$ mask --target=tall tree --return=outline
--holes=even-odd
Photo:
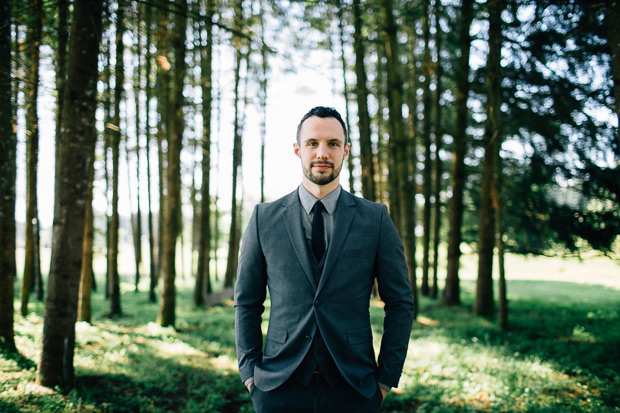
[[[421,292],[423,296],[428,296],[430,292],[429,283],[430,253],[431,225],[431,216],[432,204],[431,199],[432,177],[431,130],[432,121],[431,117],[432,109],[432,94],[430,86],[431,82],[432,63],[430,49],[430,0],[422,0],[422,24],[424,47],[422,69],[424,79],[422,83],[423,103],[423,126],[422,137],[424,149],[423,192],[424,199],[423,220],[423,252],[422,269]]]
[[[186,54],[187,4],[185,0],[180,0],[175,7],[175,28],[172,38],[174,53],[173,89],[171,96],[170,119],[170,131],[168,141],[167,192],[164,211],[161,271],[163,282],[163,287],[160,301],[159,324],[163,326],[175,326],[175,312],[176,294],[175,283],[176,273],[175,268],[176,248],[176,241],[179,234],[179,227],[181,184],[181,152],[184,123],[183,111],[184,101],[183,92],[186,68],[185,59]]]
[[[373,159],[370,124],[370,117],[368,109],[368,95],[366,71],[364,62],[365,50],[362,36],[362,14],[360,0],[353,0],[354,30],[355,70],[357,80],[355,88],[358,117],[360,156],[360,160],[362,171],[362,194],[365,199],[376,200],[376,193],[374,171],[375,168]]]
[[[9,1],[3,0],[0,4],[0,135],[3,139],[0,139],[0,245],[3,245],[0,249],[0,350],[7,350],[12,351],[16,349],[14,338],[14,300],[13,285],[16,274],[16,263],[15,259],[16,239],[15,207],[16,193],[15,189],[16,173],[16,150],[17,140],[13,128],[13,114],[11,68],[11,6]]]
[[[483,143],[485,151],[482,173],[481,196],[479,215],[478,259],[478,271],[476,295],[474,310],[476,314],[487,317],[494,314],[493,279],[493,258],[496,241],[496,225],[495,221],[498,202],[495,191],[498,172],[498,161],[502,138],[501,123],[501,58],[502,36],[501,13],[503,9],[503,0],[494,0],[487,4],[489,12],[489,50],[486,67],[487,103],[484,139]]]
[[[240,92],[241,68],[244,54],[243,47],[243,41],[240,35],[233,33],[233,45],[235,49],[234,88],[233,160],[232,187],[231,216],[231,220],[229,236],[228,255],[224,286],[228,288],[232,287],[237,268],[240,237],[240,211],[239,200],[237,195],[238,189],[238,180],[240,173],[242,157],[242,138],[241,125]],[[237,33],[241,30],[244,19],[243,14],[243,0],[237,0],[235,3],[235,22],[234,26]]]
[[[149,242],[149,302],[156,303],[156,295],[155,291],[157,287],[158,273],[157,269],[154,221],[152,203],[153,198],[151,176],[152,172],[151,151],[150,144],[152,139],[151,128],[150,103],[152,99],[153,88],[151,83],[152,69],[152,57],[150,51],[152,43],[152,32],[153,8],[145,5],[146,46],[145,77],[145,92],[146,98],[145,109],[145,135],[146,141],[145,145],[146,157],[147,190],[148,196],[148,220]]]
[[[417,312],[418,305],[417,288],[417,282],[415,274],[414,258],[415,248],[415,235],[412,223],[414,194],[406,193],[407,183],[411,178],[409,174],[409,160],[407,156],[407,138],[404,132],[404,121],[402,111],[403,94],[398,65],[399,59],[397,37],[397,29],[393,13],[392,0],[382,0],[385,23],[385,42],[387,61],[387,69],[389,120],[391,154],[393,158],[393,165],[396,171],[390,171],[390,175],[395,174],[396,187],[392,186],[390,190],[398,192],[397,227],[403,241],[411,285],[414,296],[414,304]]]
[[[435,150],[435,157],[433,167],[433,177],[434,181],[433,192],[434,201],[433,206],[433,280],[430,289],[429,296],[436,299],[438,294],[439,248],[440,243],[441,213],[442,161],[440,155],[443,144],[443,138],[441,102],[443,69],[441,56],[442,32],[440,21],[441,4],[441,0],[435,0],[434,12],[435,18],[435,48],[436,52],[435,73],[435,86],[434,102],[433,106],[434,114],[433,118],[434,122]]]
[[[141,169],[140,165],[141,153],[141,114],[140,95],[142,90],[142,35],[141,26],[143,5],[137,3],[137,20],[135,24],[135,35],[136,57],[135,55],[136,64],[134,70],[134,95],[135,117],[135,125],[136,145],[135,149],[136,159],[136,215],[132,222],[135,222],[134,235],[134,246],[135,280],[134,284],[135,292],[138,292],[142,262],[142,224],[141,201]]]
[[[101,29],[102,0],[86,0],[76,2],[74,8],[69,51],[68,74],[63,111],[61,133],[57,142],[58,160],[56,167],[54,216],[54,228],[48,293],[46,299],[41,358],[36,379],[44,386],[72,386],[74,382],[73,356],[75,341],[75,327],[82,252],[76,245],[82,245],[89,170],[93,161],[92,153],[96,137],[94,131],[98,72],[98,58]]]
[[[200,232],[199,237],[198,260],[195,289],[194,290],[194,305],[199,306],[206,304],[205,295],[210,292],[210,273],[209,269],[211,246],[210,179],[211,159],[212,103],[212,83],[213,21],[215,9],[214,0],[207,0],[205,21],[206,27],[206,42],[201,51],[201,76],[202,98],[202,167]]]
[[[443,302],[448,305],[460,305],[459,265],[461,252],[460,248],[461,240],[461,231],[463,212],[463,196],[466,172],[464,163],[467,147],[467,125],[468,113],[467,102],[469,94],[470,84],[468,77],[470,67],[469,62],[471,42],[470,28],[473,18],[473,12],[474,0],[462,0],[459,33],[459,48],[460,54],[456,76],[456,118],[453,139],[452,181],[452,196],[450,202],[447,273],[445,286],[442,298]]]
[[[114,114],[111,120],[112,178],[112,212],[109,231],[108,254],[109,300],[110,308],[109,315],[116,315],[121,314],[120,283],[118,268],[119,238],[120,217],[118,209],[119,195],[119,180],[120,146],[122,135],[120,110],[124,92],[124,82],[125,78],[124,69],[124,46],[123,37],[125,30],[125,24],[126,0],[119,0],[116,18],[116,43],[115,54],[116,62],[115,67]]]
[[[266,42],[266,26],[264,21],[265,19],[266,9],[264,0],[261,0],[259,18],[261,34],[261,60],[260,83],[259,102],[261,110],[261,121],[260,125],[261,147],[260,151],[261,167],[260,200],[260,202],[264,204],[265,200],[264,186],[265,182],[265,159],[266,137],[267,109],[268,72],[268,52]],[[208,3],[206,7],[210,7]]]
[[[39,70],[40,64],[40,47],[42,39],[42,32],[43,10],[42,0],[35,0],[29,9],[28,24],[25,49],[26,65],[25,99],[26,123],[26,172],[27,176],[26,203],[25,250],[24,270],[21,291],[21,315],[26,317],[28,310],[28,301],[35,275],[35,271],[40,268],[37,264],[37,239],[36,232],[38,223],[37,202],[37,171],[39,148],[39,123],[37,106],[38,102],[38,91],[40,76]]]
[[[93,161],[89,171],[86,199],[86,204],[83,245],[82,252],[82,262],[78,303],[78,311],[77,320],[91,323],[91,294],[93,283],[93,252],[94,230],[93,196],[94,174],[95,170]],[[94,160],[95,155],[94,150],[95,146],[93,144],[93,153],[91,154]]]

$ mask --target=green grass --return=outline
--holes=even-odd
[[[474,281],[466,277],[462,282],[463,307],[446,308],[424,297],[420,302],[421,313],[412,333],[408,357],[399,388],[388,395],[381,410],[387,412],[504,412],[523,411],[546,412],[620,412],[620,281],[588,285],[588,276],[564,278],[571,281],[519,279],[509,280],[510,330],[504,333],[498,329],[496,321],[472,316]],[[78,322],[75,361],[77,381],[75,389],[68,393],[35,384],[36,367],[39,357],[42,327],[42,303],[31,303],[29,317],[15,316],[16,342],[21,354],[0,355],[0,411],[103,412],[236,412],[253,411],[248,395],[237,375],[233,328],[234,310],[230,304],[208,310],[193,309],[191,302],[191,288],[180,287],[177,302],[177,329],[159,327],[155,322],[159,306],[148,302],[146,293],[125,292],[122,297],[123,316],[112,319],[106,317],[107,303],[99,292],[94,296],[92,325]],[[382,310],[378,303],[370,309],[377,340],[381,331]]]

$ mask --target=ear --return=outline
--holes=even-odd
[[[351,144],[349,143],[348,142],[344,149],[344,159],[347,159],[350,153],[350,150]]]
[[[300,154],[300,150],[299,146],[296,142],[293,144],[294,148],[294,152],[297,157],[301,158]]]

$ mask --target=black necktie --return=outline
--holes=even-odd
[[[321,201],[317,201],[314,206],[314,215],[312,225],[312,238],[311,243],[313,252],[318,262],[320,262],[325,250],[324,227],[322,212],[325,208]]]

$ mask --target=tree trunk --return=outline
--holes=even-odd
[[[349,101],[349,87],[346,75],[347,69],[345,50],[344,18],[343,13],[344,7],[341,0],[338,3],[338,21],[339,33],[340,57],[342,69],[343,89],[343,95],[345,103],[345,123],[347,130],[348,143],[351,143]],[[351,150],[347,160],[347,164],[349,175],[349,189],[351,193],[355,193],[354,164],[354,156]]]
[[[135,288],[135,293],[139,291],[140,274],[142,263],[142,223],[140,190],[141,186],[140,182],[141,178],[140,167],[141,147],[140,141],[141,129],[140,102],[139,96],[142,90],[142,52],[141,37],[142,5],[136,4],[138,17],[136,24],[136,61],[134,91],[135,117],[135,124],[136,146],[135,150],[136,156],[136,211],[135,222],[134,245],[135,271],[136,271],[134,284]]]
[[[354,26],[354,46],[356,58],[355,65],[356,76],[357,80],[355,89],[358,111],[359,142],[360,146],[360,160],[362,171],[362,194],[364,198],[373,201],[377,199],[374,172],[375,168],[373,159],[370,124],[370,118],[368,110],[368,98],[367,79],[364,61],[365,54],[364,45],[362,37],[362,22],[360,0],[353,0]]]
[[[168,193],[165,199],[162,251],[161,273],[163,278],[163,288],[160,302],[159,325],[164,326],[175,326],[175,265],[176,241],[179,234],[179,227],[181,184],[181,161],[180,157],[182,144],[182,137],[184,128],[183,109],[183,91],[185,75],[185,62],[186,48],[185,44],[187,24],[187,3],[182,0],[176,3],[175,24],[175,29],[172,40],[175,53],[173,77],[173,91],[171,97],[170,128],[168,147],[167,187]]]
[[[430,88],[431,67],[430,40],[430,13],[429,0],[422,0],[423,11],[422,14],[422,19],[424,46],[424,50],[422,67],[424,79],[422,84],[423,98],[423,130],[422,134],[424,149],[423,193],[424,198],[423,221],[423,251],[422,274],[421,292],[423,296],[428,296],[430,292],[429,283],[430,255],[431,223],[431,217],[432,203],[431,199],[432,177],[431,132],[432,95]]]
[[[164,220],[167,188],[166,176],[167,162],[167,157],[164,151],[164,147],[163,143],[168,140],[169,136],[170,90],[170,64],[168,59],[169,51],[169,40],[170,32],[169,27],[170,21],[167,2],[163,0],[159,0],[157,10],[157,54],[156,59],[157,65],[156,86],[158,119],[157,126],[158,164],[159,186],[159,199],[157,264],[158,280],[162,272]]]
[[[3,0],[0,4],[0,137],[0,200],[0,262],[0,350],[16,351],[14,336],[14,294],[13,285],[16,274],[16,262],[15,258],[16,238],[15,206],[16,196],[16,150],[17,140],[13,128],[13,113],[11,67],[11,13],[10,2]]]
[[[459,43],[460,55],[456,78],[457,89],[456,104],[456,117],[453,141],[452,178],[452,197],[450,201],[449,228],[446,282],[442,298],[443,302],[448,305],[460,305],[459,267],[461,251],[460,250],[463,209],[463,195],[466,172],[464,163],[467,146],[467,136],[466,132],[468,113],[467,103],[470,85],[468,81],[470,48],[471,44],[470,27],[473,17],[473,10],[474,0],[463,0],[461,8],[461,19],[459,33]]]
[[[415,271],[415,234],[412,225],[413,206],[414,194],[406,192],[407,184],[410,179],[409,172],[409,163],[407,157],[407,139],[404,132],[404,123],[402,111],[403,93],[398,68],[399,57],[397,46],[397,32],[392,9],[392,0],[382,0],[385,20],[387,67],[389,117],[390,133],[390,144],[393,149],[391,153],[394,157],[393,164],[395,168],[397,187],[390,190],[396,190],[398,194],[398,212],[399,218],[397,227],[403,242],[414,300],[416,316],[418,309],[417,283]]]
[[[215,8],[213,0],[208,0],[206,14],[206,42],[201,51],[201,70],[202,102],[203,133],[202,140],[202,168],[200,229],[196,283],[194,291],[194,304],[199,307],[206,303],[206,295],[211,292],[210,273],[209,269],[211,246],[210,181],[211,155],[212,83],[213,22]],[[263,195],[261,183],[261,197]]]
[[[56,166],[54,218],[54,228],[48,293],[46,298],[41,359],[38,370],[37,381],[44,386],[74,386],[73,354],[75,341],[75,326],[81,265],[82,249],[74,247],[82,244],[83,238],[89,170],[93,161],[92,155],[96,138],[94,129],[97,91],[99,42],[101,37],[101,22],[102,0],[83,0],[75,3],[70,42],[69,66],[63,111],[63,123],[57,146],[59,162]]]
[[[261,146],[260,158],[261,162],[260,200],[261,204],[265,202],[264,186],[265,180],[265,157],[266,135],[267,107],[268,68],[267,47],[265,43],[266,40],[265,35],[266,30],[264,20],[265,8],[264,1],[260,0],[260,5],[261,9],[259,19],[260,19],[261,39],[261,67],[260,90],[259,96],[261,112],[261,122],[260,126]],[[210,25],[210,21],[208,19],[206,23]],[[210,34],[212,29],[208,28]],[[209,3],[208,1],[207,8],[209,8]]]
[[[40,46],[42,39],[42,31],[43,9],[42,0],[34,0],[30,12],[28,23],[25,54],[26,58],[25,103],[26,121],[26,170],[27,174],[25,239],[25,255],[24,268],[21,291],[21,315],[26,316],[28,312],[28,304],[31,287],[35,277],[36,227],[38,219],[37,212],[37,173],[39,140],[38,121],[38,89],[40,76],[39,72],[40,56]]]
[[[235,47],[234,90],[234,126],[232,188],[231,215],[231,220],[229,238],[227,266],[224,283],[224,288],[233,286],[237,268],[240,237],[239,209],[239,205],[237,197],[237,186],[242,157],[242,140],[240,124],[240,119],[241,115],[239,106],[240,96],[239,86],[240,80],[240,73],[243,54],[241,40],[237,35],[233,40]],[[235,28],[240,29],[243,22],[243,0],[238,0],[235,4]]]
[[[82,258],[82,262],[78,303],[78,321],[91,322],[91,295],[93,280],[93,224],[94,219],[92,202],[93,196],[94,170],[94,163],[90,166],[86,199],[86,204]],[[91,155],[94,160],[95,155],[93,146],[93,152]]]
[[[436,60],[435,71],[436,85],[434,97],[434,124],[435,146],[435,156],[433,168],[434,187],[433,191],[434,195],[433,226],[433,280],[430,290],[429,296],[435,300],[438,295],[438,280],[439,258],[440,231],[441,227],[441,206],[442,162],[440,154],[443,144],[443,135],[441,113],[441,101],[443,68],[442,67],[441,50],[442,34],[440,22],[440,14],[441,0],[435,0],[435,38]]]
[[[499,200],[494,190],[498,188],[497,181],[499,175],[498,162],[500,158],[500,152],[502,136],[501,125],[501,103],[502,99],[501,88],[501,60],[502,34],[501,15],[503,8],[503,0],[497,0],[488,3],[489,13],[489,53],[487,59],[486,77],[487,89],[487,115],[484,140],[485,154],[483,163],[478,247],[479,251],[477,291],[474,310],[478,315],[488,317],[494,315],[493,280],[493,256],[497,233],[496,212]]]
[[[150,103],[152,99],[151,75],[152,69],[151,61],[152,57],[149,51],[152,43],[151,34],[152,18],[153,16],[152,7],[146,5],[146,12],[145,20],[146,32],[146,61],[145,65],[146,77],[146,82],[145,86],[146,96],[145,125],[146,123],[145,134],[146,142],[145,146],[147,163],[146,167],[148,196],[148,220],[149,242],[149,302],[156,303],[156,292],[158,275],[155,248],[156,250],[155,238],[154,221],[152,205],[151,164],[152,166],[150,144],[152,136],[150,130]]]
[[[112,127],[111,141],[112,153],[112,214],[110,223],[108,261],[109,293],[109,302],[110,306],[109,315],[118,315],[122,313],[121,307],[120,290],[120,279],[118,269],[118,260],[119,226],[120,220],[118,208],[119,196],[119,175],[120,153],[120,144],[122,136],[120,124],[121,120],[120,115],[120,107],[124,92],[124,50],[123,35],[125,31],[125,27],[124,22],[126,5],[125,0],[119,0],[118,5],[116,28],[116,48],[115,55],[116,59],[115,70],[114,115],[111,121]]]

